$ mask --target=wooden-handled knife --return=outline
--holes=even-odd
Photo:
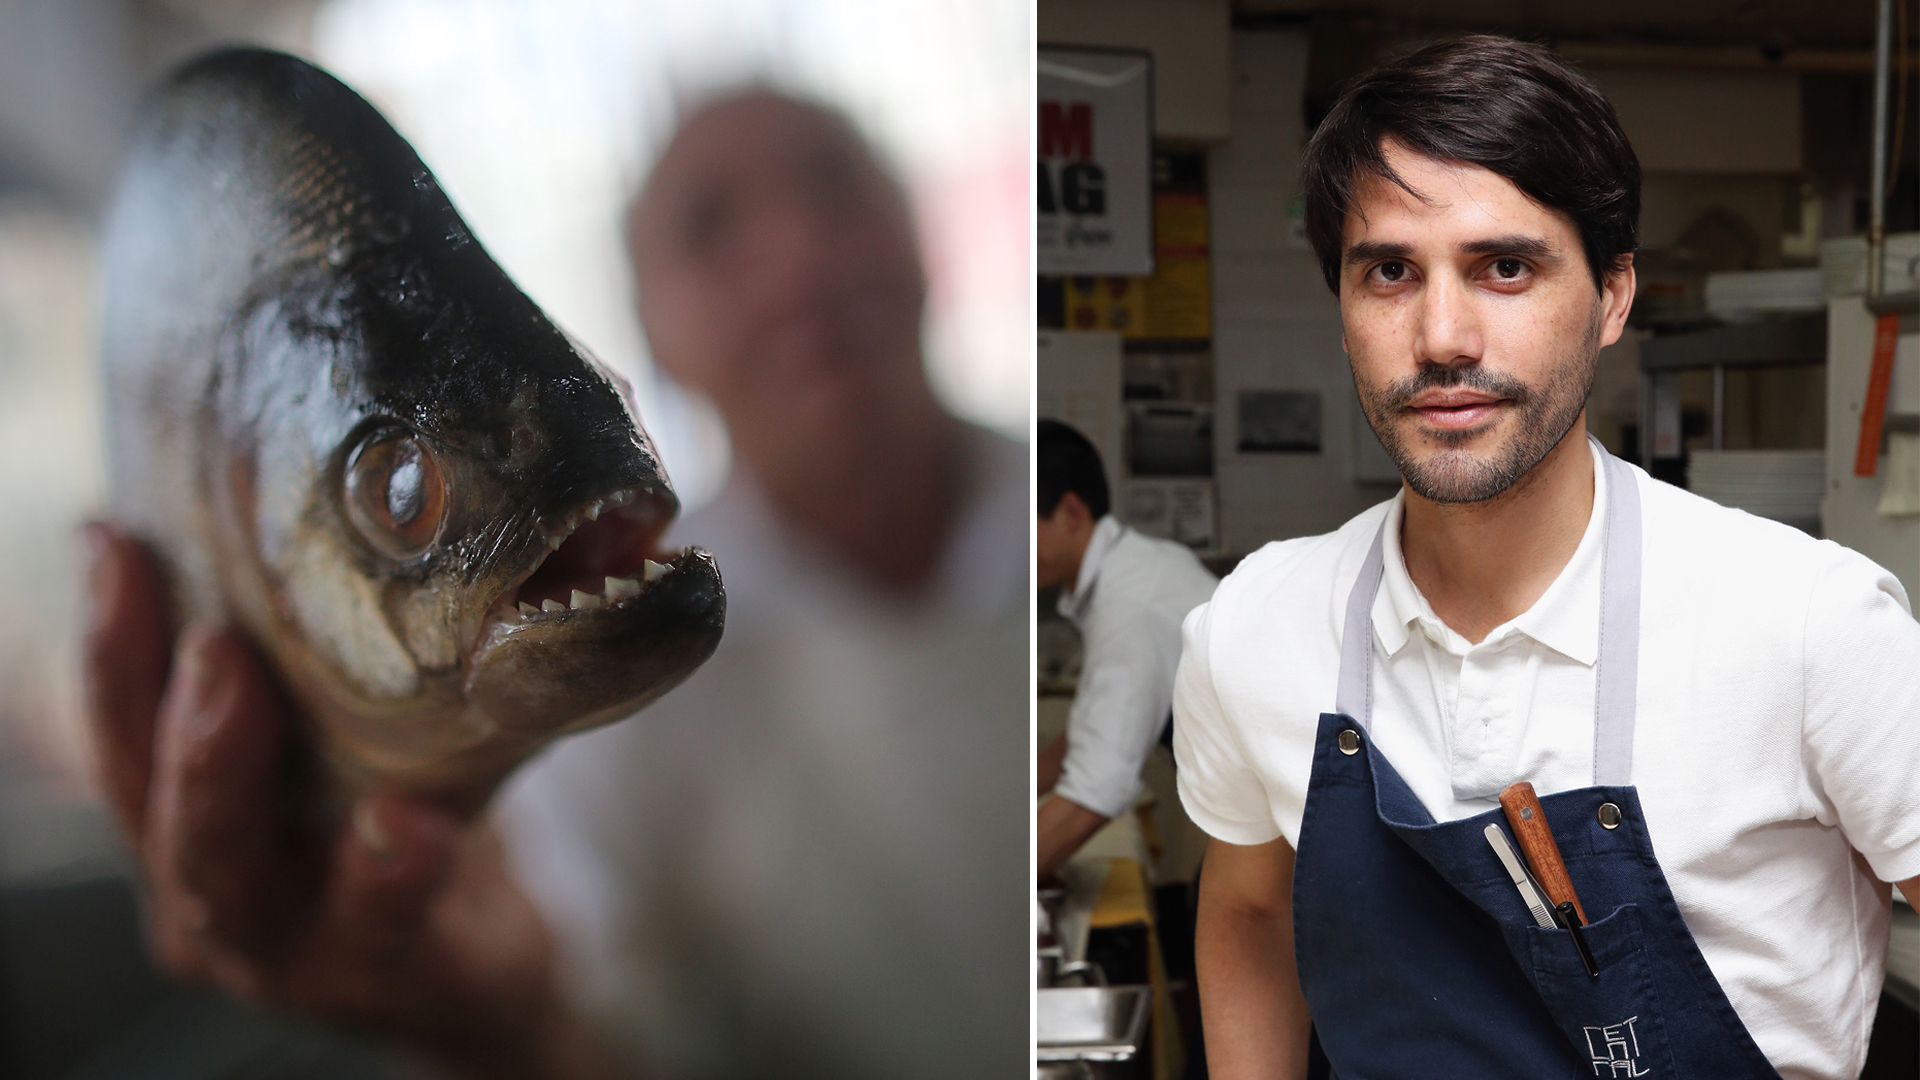
[[[1573,886],[1539,800],[1531,784],[1517,781],[1500,792],[1499,800],[1525,859],[1555,907],[1570,903],[1582,926],[1588,922]]]

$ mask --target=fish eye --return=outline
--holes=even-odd
[[[404,431],[382,428],[362,441],[347,464],[345,475],[346,514],[363,539],[382,554],[397,560],[409,560],[425,552],[438,536],[447,508],[445,478],[435,456],[423,441]]]

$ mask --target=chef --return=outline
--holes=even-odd
[[[1098,451],[1083,434],[1063,422],[1042,419],[1037,430],[1037,583],[1041,588],[1062,587],[1058,610],[1081,630],[1085,656],[1065,734],[1040,753],[1037,771],[1040,796],[1036,828],[1037,875],[1047,878],[1108,821],[1132,806],[1139,792],[1141,768],[1167,725],[1180,646],[1181,619],[1211,595],[1217,581],[1188,547],[1131,530],[1110,515],[1108,486]]]
[[[1345,347],[1367,420],[1402,472],[1403,491],[1328,535],[1272,544],[1248,557],[1186,624],[1174,706],[1180,797],[1211,840],[1202,876],[1196,948],[1209,1063],[1218,1078],[1304,1076],[1311,1024],[1336,1074],[1344,1077],[1649,1076],[1840,1078],[1859,1075],[1882,979],[1891,890],[1920,898],[1920,633],[1897,579],[1856,553],[1658,483],[1588,439],[1583,416],[1599,349],[1619,338],[1633,299],[1640,169],[1612,109],[1593,86],[1542,48],[1475,36],[1424,48],[1355,80],[1314,134],[1303,164],[1309,238],[1342,311]],[[1530,912],[1525,898],[1559,866],[1583,913]],[[1502,850],[1543,815],[1554,855],[1512,869]],[[1531,782],[1541,813],[1509,814],[1494,800],[1515,781]]]

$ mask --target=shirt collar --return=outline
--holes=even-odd
[[[1058,612],[1078,625],[1083,617],[1097,581],[1100,565],[1107,553],[1126,530],[1112,515],[1103,515],[1096,524],[1081,560],[1075,584],[1071,591],[1062,591],[1058,603]]]
[[[1494,644],[1517,633],[1524,635],[1586,666],[1598,660],[1602,544],[1607,508],[1607,474],[1598,451],[1589,445],[1594,457],[1594,502],[1587,526],[1572,558],[1540,598],[1525,612],[1490,632],[1482,644]],[[1438,646],[1462,656],[1473,646],[1439,619],[1408,574],[1400,541],[1405,501],[1404,489],[1393,501],[1384,524],[1382,585],[1372,608],[1372,621],[1380,643],[1388,655],[1396,654],[1407,644],[1416,625]]]

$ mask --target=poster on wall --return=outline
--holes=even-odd
[[[1212,479],[1154,479],[1131,479],[1126,486],[1124,511],[1126,523],[1144,533],[1182,543],[1201,554],[1217,554],[1214,484]]]
[[[1036,234],[1040,274],[1147,276],[1154,271],[1154,250],[1151,157],[1151,55],[1144,51],[1043,46],[1037,51],[1038,147]]]
[[[1238,391],[1238,451],[1242,453],[1274,453],[1293,452],[1320,453],[1322,448],[1322,418],[1320,391],[1244,389]]]
[[[1153,154],[1153,193],[1154,273],[1150,276],[1074,276],[1060,279],[1060,325],[1075,330],[1114,329],[1130,340],[1199,340],[1211,337],[1210,230],[1204,153],[1162,149]]]

